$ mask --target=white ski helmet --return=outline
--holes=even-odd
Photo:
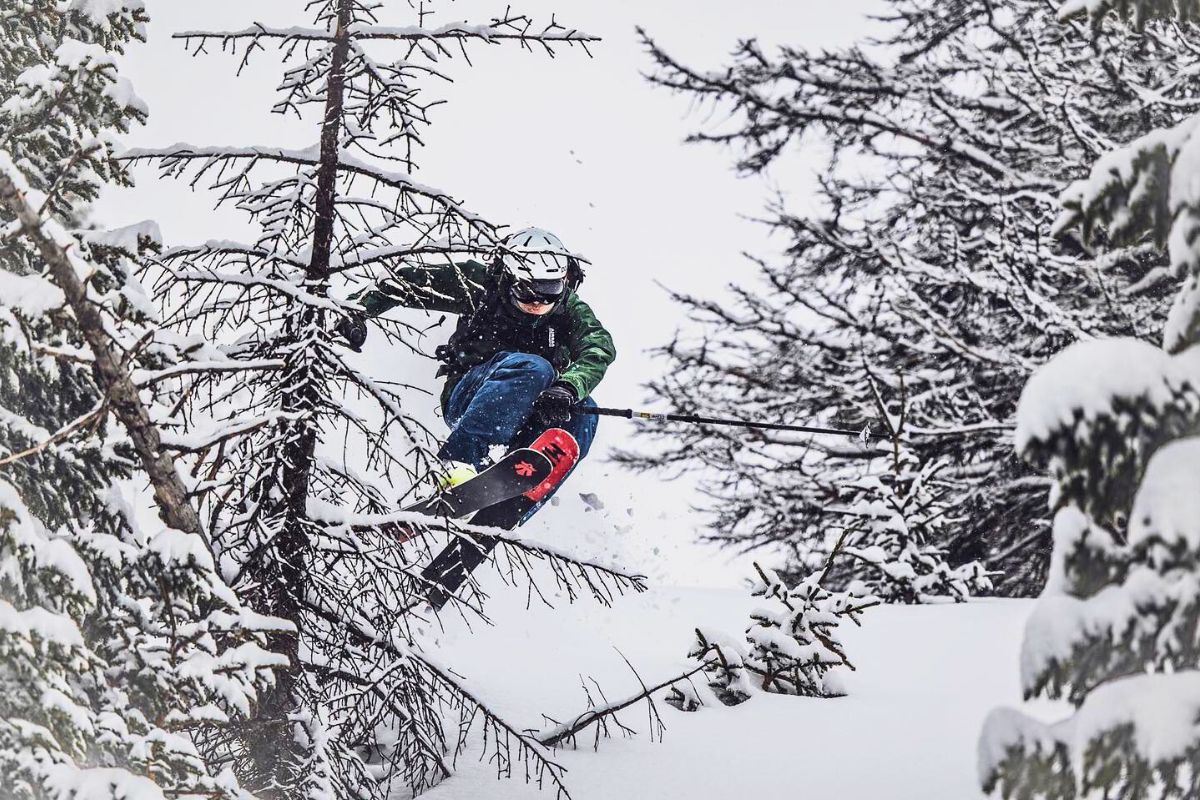
[[[577,257],[568,251],[560,239],[552,233],[543,229],[531,227],[516,231],[504,239],[500,257],[502,268],[515,282],[535,288],[540,293],[548,296],[561,295],[565,288],[573,266],[577,267]]]

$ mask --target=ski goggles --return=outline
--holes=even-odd
[[[554,303],[562,299],[566,289],[565,280],[536,280],[534,281],[519,281],[513,284],[511,291],[513,298],[519,302],[526,303],[541,303],[545,304]]]

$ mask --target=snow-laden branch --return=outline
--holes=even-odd
[[[286,362],[279,359],[230,360],[184,362],[159,370],[135,370],[132,374],[137,385],[141,388],[147,388],[166,380],[193,375],[227,373],[246,371],[268,371],[281,369],[286,366]]]
[[[476,40],[487,42],[514,40],[521,42],[579,44],[599,42],[601,38],[578,30],[564,28],[553,22],[539,30],[528,17],[521,16],[495,20],[487,24],[450,23],[436,28],[416,26],[383,26],[358,23],[348,27],[346,33],[351,39],[361,41],[407,41]],[[187,40],[217,39],[223,41],[273,39],[289,42],[333,42],[337,37],[336,32],[327,29],[300,26],[278,27],[256,24],[239,30],[192,30],[175,33],[172,38]]]
[[[37,442],[23,450],[0,458],[0,467],[6,466],[41,453],[50,447],[73,436],[78,432],[87,428],[97,426],[102,418],[108,411],[108,400],[104,397],[94,408],[53,433],[45,436],[39,436]]]
[[[174,451],[184,453],[204,453],[213,447],[254,432],[279,421],[289,419],[289,415],[278,412],[272,412],[257,417],[237,418],[225,421],[208,431],[201,431],[184,434],[163,433],[163,446]]]
[[[645,576],[629,575],[615,566],[582,558],[561,549],[529,540],[514,532],[455,521],[448,521],[447,530],[469,547],[489,545],[488,549],[498,546],[503,548],[512,568],[519,567],[529,576],[534,561],[541,561],[551,568],[558,584],[567,591],[572,602],[577,596],[576,587],[583,585],[594,599],[606,605],[612,602],[614,588],[619,595],[628,591],[639,592],[646,591]],[[387,514],[351,514],[330,506],[310,505],[309,514],[313,521],[332,531],[347,530],[360,534],[374,532],[393,537],[401,541],[409,540],[440,520],[425,515],[404,511]]]
[[[307,267],[308,260],[298,255],[281,252],[234,241],[222,240],[212,240],[199,245],[178,246],[167,249],[159,256],[160,260],[194,259],[218,256],[238,256],[248,259],[281,262],[300,269]]]
[[[337,255],[331,260],[331,272],[341,272],[385,262],[402,262],[413,257],[430,255],[450,257],[457,256],[467,257],[480,255],[484,248],[442,241],[434,243],[415,245],[386,246],[364,251],[352,257]]]
[[[108,332],[100,311],[88,295],[87,278],[95,269],[78,255],[79,245],[65,229],[53,220],[43,219],[36,209],[43,205],[6,152],[0,151],[0,202],[18,221],[26,238],[37,248],[51,277],[63,292],[95,359],[95,370],[114,414],[124,426],[151,483],[161,516],[169,527],[200,537],[211,552],[211,546],[172,459],[163,448],[160,433],[139,393],[123,353],[119,352]]]
[[[823,87],[831,98],[844,94],[852,101],[843,105],[805,94],[770,95],[770,84],[763,88],[724,72],[704,73],[690,68],[661,51],[642,29],[638,29],[644,43],[661,71],[650,76],[652,82],[678,92],[689,92],[731,102],[735,108],[755,117],[745,130],[727,134],[695,133],[688,138],[693,141],[732,143],[751,133],[777,133],[761,118],[768,117],[791,133],[817,123],[834,130],[842,126],[885,134],[916,144],[933,152],[948,153],[994,177],[1005,178],[1018,185],[1024,182],[1022,176],[981,148],[961,136],[949,137],[935,131],[923,129],[912,121],[899,121],[871,108],[857,105],[855,95],[862,94],[877,98],[888,93],[885,88],[874,86],[864,93],[862,87]],[[764,156],[768,161],[779,153],[787,139],[779,134],[780,142],[766,149]],[[750,57],[763,58],[753,41],[742,46]],[[798,74],[793,70],[783,75],[799,83],[814,76]],[[770,80],[781,79],[780,74],[768,73]]]
[[[283,279],[259,277],[255,275],[234,273],[203,269],[180,269],[166,267],[173,278],[182,283],[213,284],[263,289],[286,296],[299,304],[340,314],[343,303],[306,291],[295,283]]]
[[[1142,27],[1152,19],[1169,19],[1176,18],[1183,22],[1193,22],[1200,18],[1200,3],[1195,0],[1066,0],[1059,6],[1058,17],[1064,22],[1077,17],[1087,17],[1095,33],[1099,33],[1100,28],[1106,15],[1113,13],[1132,20],[1136,26]]]
[[[241,160],[287,164],[311,168],[321,167],[319,146],[297,149],[260,146],[238,147],[227,146],[204,147],[181,143],[164,148],[134,148],[123,153],[121,159],[128,162],[157,161],[164,172],[174,174],[180,172],[187,163],[202,162],[197,170],[202,173],[215,166]],[[369,163],[342,149],[339,154],[337,169],[340,175],[364,178],[402,193],[425,197],[443,210],[466,222],[488,240],[499,244],[490,227],[483,218],[465,208],[449,194],[435,187],[417,181],[408,173],[385,169]]]

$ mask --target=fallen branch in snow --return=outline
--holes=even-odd
[[[662,724],[653,703],[653,694],[688,679],[709,666],[709,662],[705,661],[681,674],[647,687],[634,669],[634,673],[642,687],[641,691],[622,699],[597,706],[591,703],[590,692],[588,698],[590,708],[570,721],[558,724],[535,735],[536,740],[549,747],[557,747],[566,742],[574,746],[576,735],[593,725],[597,727],[594,747],[598,747],[599,737],[608,737],[607,724],[610,720],[615,721],[617,713],[644,700],[649,704],[652,726],[657,722],[661,737]],[[617,721],[622,728],[628,731],[628,727]]]

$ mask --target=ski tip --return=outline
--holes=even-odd
[[[539,502],[549,495],[562,481],[578,462],[580,457],[580,449],[576,440],[569,432],[559,428],[552,428],[546,431],[531,444],[530,448],[545,455],[553,464],[552,472],[540,485],[525,493],[525,497],[535,502]]]
[[[548,454],[553,461],[558,461],[564,456],[572,462],[578,460],[581,452],[577,441],[571,433],[561,428],[549,428],[530,444],[528,448]]]

